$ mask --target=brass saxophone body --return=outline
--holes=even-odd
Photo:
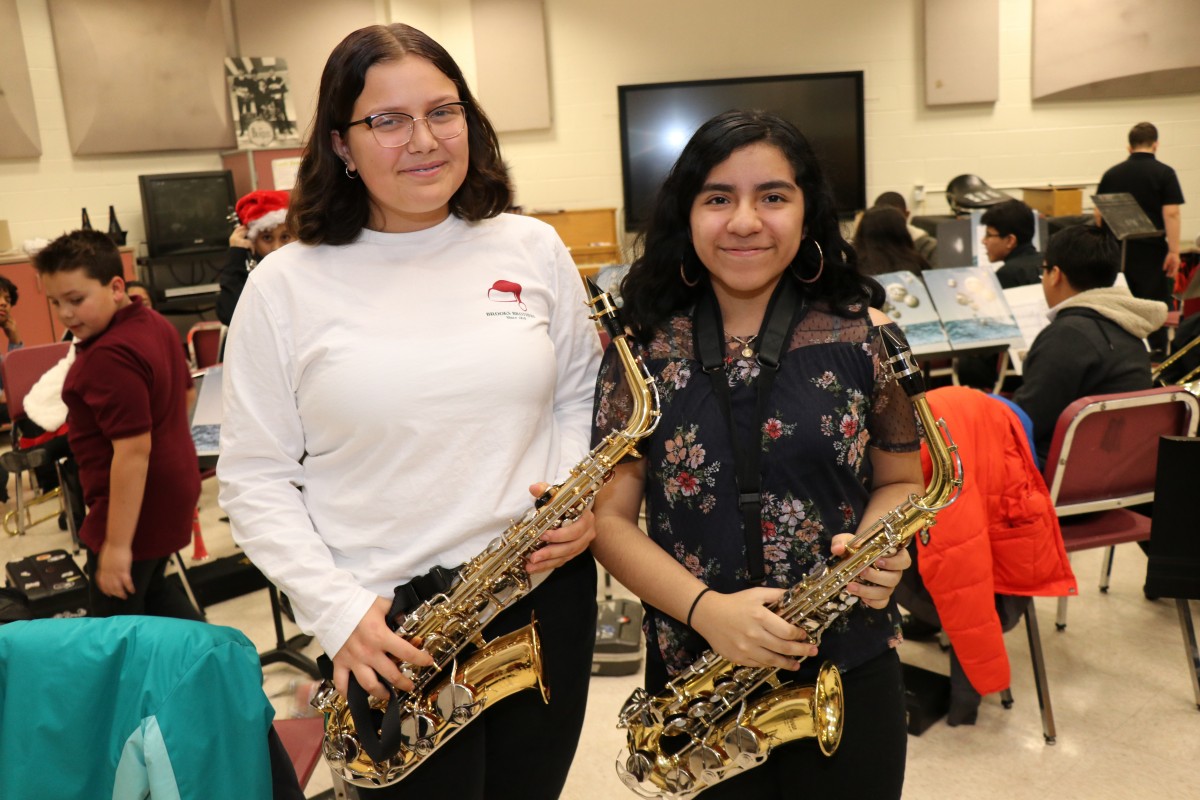
[[[542,545],[541,535],[582,515],[621,458],[635,451],[638,442],[655,430],[660,412],[657,385],[619,327],[611,298],[590,283],[592,314],[609,332],[634,396],[629,422],[624,429],[609,434],[560,484],[550,489],[526,514],[490,543],[484,551],[459,568],[448,590],[421,604],[400,621],[396,633],[431,654],[435,664],[426,668],[403,663],[401,672],[415,684],[412,692],[398,692],[400,747],[378,761],[365,753],[346,700],[328,681],[316,693],[312,705],[325,714],[324,757],[344,780],[359,787],[389,786],[404,779],[430,755],[488,707],[514,693],[536,688],[548,702],[549,690],[544,683],[536,619],[516,632],[484,642],[483,629],[497,614],[530,592],[532,585],[525,567],[527,558]],[[389,702],[371,698],[371,707],[381,715],[388,710]]]
[[[624,785],[639,796],[682,800],[765,761],[774,746],[799,739],[814,738],[824,754],[831,755],[838,748],[844,723],[842,683],[837,667],[824,663],[813,686],[780,682],[777,668],[742,667],[709,650],[668,683],[663,691],[653,696],[638,688],[620,711],[618,726],[627,730],[627,748],[620,753],[615,767]],[[923,495],[911,497],[852,539],[841,559],[817,566],[770,607],[776,614],[807,631],[809,640],[819,645],[822,634],[838,616],[848,611],[858,598],[847,593],[845,587],[878,559],[905,546],[919,532],[925,542],[938,511],[955,501],[962,487],[962,462],[944,421],[934,419],[925,397],[922,375],[906,346],[886,329],[881,329],[887,366],[910,397],[922,425],[932,459],[932,475]]]

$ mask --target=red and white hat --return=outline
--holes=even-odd
[[[289,200],[289,192],[280,190],[258,190],[249,193],[237,201],[236,213],[240,222],[248,227],[247,237],[253,241],[260,232],[272,229],[284,223],[286,219]]]

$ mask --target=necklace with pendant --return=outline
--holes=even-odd
[[[758,334],[754,334],[747,337],[741,337],[727,334],[727,340],[730,344],[735,343],[742,346],[741,355],[745,358],[750,358],[754,356],[755,352],[753,345],[758,338]]]

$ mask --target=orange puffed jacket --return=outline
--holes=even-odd
[[[981,695],[1009,688],[1010,670],[994,595],[1060,596],[1077,594],[1077,585],[1066,554],[1059,525],[1046,484],[1033,459],[1028,440],[1016,413],[1003,403],[976,389],[952,386],[931,390],[926,395],[934,417],[944,419],[962,459],[964,484],[959,500],[938,514],[927,544],[919,544],[919,573],[936,606],[943,627],[970,682]],[[927,482],[932,468],[926,445],[922,444],[922,464]]]

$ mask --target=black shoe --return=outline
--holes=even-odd
[[[906,614],[902,617],[901,628],[904,639],[914,641],[934,641],[941,630],[940,626],[919,619],[910,614]]]
[[[65,512],[60,512],[57,521],[58,527],[60,531],[65,531],[68,529],[67,520]]]
[[[978,705],[969,705],[965,703],[956,703],[952,701],[946,719],[949,726],[954,727],[965,725],[975,725],[977,721],[978,709]]]

